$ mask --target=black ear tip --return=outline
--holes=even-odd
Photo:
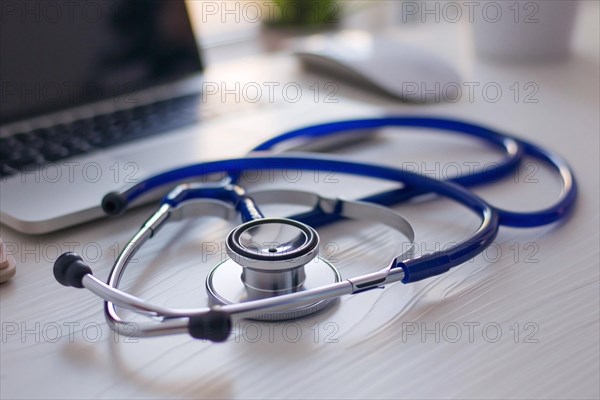
[[[72,286],[78,288],[83,288],[82,280],[85,275],[92,274],[91,268],[87,265],[79,255],[71,252],[68,252],[61,255],[54,263],[53,271],[55,279],[64,286]]]
[[[195,338],[209,340],[213,342],[224,342],[229,336],[232,326],[231,317],[227,312],[219,310],[210,310],[207,314],[196,316],[190,318],[188,327],[190,335]]]
[[[126,209],[127,205],[127,201],[126,197],[122,194],[117,192],[110,192],[103,197],[101,205],[104,212],[109,215],[119,215],[123,213]]]
[[[72,252],[68,252],[63,254],[57,258],[54,264],[53,271],[55,279],[61,284],[67,286],[71,286],[67,283],[66,272],[71,264],[77,261],[82,261],[82,258],[78,255]]]

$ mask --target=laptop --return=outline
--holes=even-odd
[[[165,159],[165,152],[185,147],[190,135],[176,135],[166,143],[151,139],[166,136],[198,122],[200,87],[203,65],[184,0],[147,0],[143,1],[115,0],[92,2],[65,0],[47,2],[43,1],[11,2],[2,7],[0,31],[0,222],[24,233],[45,233],[97,218],[102,215],[98,205],[103,194],[127,183],[127,175],[139,177],[181,163],[199,161],[193,154],[183,152],[181,157]]]

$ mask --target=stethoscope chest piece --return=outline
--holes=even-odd
[[[340,282],[341,277],[337,269],[328,261],[318,256],[319,248],[319,236],[313,228],[294,220],[278,218],[263,218],[242,224],[230,232],[226,240],[227,252],[230,258],[218,264],[207,277],[206,285],[211,305],[225,305],[273,297],[302,291]],[[275,311],[252,318],[259,320],[282,320],[298,318],[318,311],[331,304],[332,300],[321,300],[309,304],[292,307],[279,312]]]

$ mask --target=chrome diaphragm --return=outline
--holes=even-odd
[[[206,285],[210,300],[213,305],[224,305],[278,296],[305,290],[341,281],[341,276],[334,266],[319,256],[319,235],[312,227],[291,219],[277,218],[265,218],[248,222],[239,226],[230,232],[226,240],[227,252],[230,258],[216,266],[208,276]],[[303,305],[280,312],[270,313],[253,318],[260,320],[281,320],[297,318],[316,312],[331,304],[332,300],[322,300],[307,305]]]

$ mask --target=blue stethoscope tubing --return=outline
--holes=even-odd
[[[455,183],[468,187],[488,183],[503,177],[518,167],[523,157],[528,156],[542,161],[556,171],[562,179],[562,190],[557,201],[551,206],[542,210],[531,212],[513,212],[496,207],[500,220],[500,225],[523,228],[541,226],[555,222],[567,214],[573,205],[577,196],[577,185],[570,167],[561,157],[536,145],[513,136],[500,133],[484,126],[451,119],[407,116],[402,117],[393,116],[389,117],[340,121],[311,126],[288,132],[269,139],[252,150],[257,152],[273,150],[286,142],[301,139],[306,140],[322,138],[335,135],[348,134],[358,130],[377,129],[389,127],[402,127],[425,128],[457,133],[479,139],[503,151],[505,155],[494,167],[449,179]],[[412,187],[384,192],[360,200],[389,206],[400,203],[416,196],[426,193],[424,189]]]
[[[564,217],[573,206],[577,195],[577,186],[571,170],[564,160],[548,151],[532,144],[478,125],[450,119],[414,117],[386,117],[345,121],[313,126],[279,135],[260,145],[254,150],[261,151],[272,149],[288,140],[302,138],[312,139],[364,129],[370,129],[395,126],[431,128],[462,133],[485,141],[506,151],[505,157],[494,167],[454,178],[451,182],[438,180],[404,170],[377,165],[349,161],[329,156],[307,155],[302,156],[278,154],[267,156],[252,155],[243,158],[200,163],[168,171],[151,177],[120,192],[109,193],[103,201],[104,206],[109,203],[114,214],[122,212],[128,204],[143,194],[165,185],[218,173],[225,173],[234,178],[244,172],[275,169],[290,169],[335,172],[398,182],[406,185],[401,189],[385,192],[365,199],[387,205],[394,204],[424,193],[433,193],[450,198],[468,207],[481,217],[481,225],[471,237],[441,252],[423,255],[406,261],[398,260],[392,268],[402,268],[404,272],[404,283],[413,282],[443,273],[481,253],[496,237],[500,225],[519,227],[532,227],[552,223]],[[511,212],[494,207],[463,187],[484,183],[501,178],[518,166],[524,154],[546,162],[557,171],[562,180],[563,188],[555,204],[542,210],[531,212]],[[235,193],[225,191],[222,186],[185,191],[177,196],[166,196],[162,202],[175,207],[184,201],[198,198],[214,198],[236,203]],[[245,221],[253,218],[252,212],[239,207]]]

